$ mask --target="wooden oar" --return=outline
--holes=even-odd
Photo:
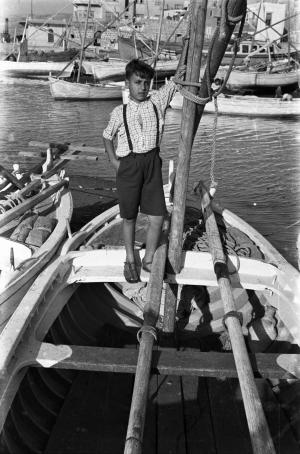
[[[73,160],[71,161],[78,160],[89,160],[96,161],[99,159],[98,156],[92,155],[79,155],[67,154],[63,154],[62,156],[63,160]],[[19,156],[34,157],[38,156],[37,155],[37,153],[32,151],[23,151],[18,153]],[[103,148],[103,152],[104,154],[104,150]]]
[[[62,144],[48,143],[36,141],[29,141],[29,146],[45,148],[51,147],[52,148],[59,147],[63,147],[63,152],[58,154],[58,156],[62,155],[63,158],[66,152],[77,152],[98,153],[105,153],[105,149],[100,147],[88,146],[82,143],[76,143]]]
[[[15,176],[1,165],[0,166],[0,171],[3,177],[7,179],[6,180],[14,185],[19,189],[23,188],[24,186]]]
[[[40,202],[44,200],[56,192],[61,188],[68,185],[68,180],[62,180],[62,181],[46,189],[40,193],[23,202],[19,205],[15,207],[10,209],[6,212],[0,215],[0,228],[4,226],[14,219],[18,217],[27,211],[35,206]]]
[[[238,311],[237,313],[229,276],[229,272],[226,257],[224,253],[214,213],[211,206],[209,193],[203,184],[199,183],[199,191],[201,195],[201,204],[211,253],[213,260],[214,268],[217,279],[224,308],[224,324],[227,329],[229,334],[243,399],[249,430],[253,451],[256,454],[275,454],[275,450],[273,442],[264,413],[258,392],[255,384],[253,371],[251,365],[246,347]]]
[[[156,332],[155,327],[158,319],[161,300],[162,289],[167,253],[167,249],[169,220],[166,220],[163,228],[162,242],[156,251],[153,259],[150,278],[147,289],[147,302],[144,311],[144,322],[140,332],[140,345],[133,392],[131,407],[127,431],[124,454],[137,454],[142,452],[143,435],[147,405],[149,381],[152,357],[152,350]]]

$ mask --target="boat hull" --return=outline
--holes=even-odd
[[[105,80],[109,79],[118,80],[124,81],[125,77],[125,68],[128,61],[116,60],[111,59],[107,62],[93,63],[91,64],[91,68],[93,72],[94,76],[96,80]],[[157,61],[155,69],[157,77],[161,79],[172,76],[175,72],[177,68],[178,62],[177,58],[176,60]]]
[[[241,70],[233,69],[230,74],[227,84],[227,86],[240,87],[250,88],[254,87],[269,88],[275,88],[279,86],[284,87],[298,85],[300,78],[300,69],[295,70],[278,72],[274,73],[270,72],[262,71]],[[224,79],[228,68],[222,67],[218,71],[216,78]]]
[[[222,95],[217,98],[218,109],[218,113],[223,115],[242,116],[265,117],[295,117],[300,115],[300,99],[295,98],[291,101],[284,101],[280,99],[251,96],[225,95]],[[178,91],[169,105],[174,109],[182,109],[183,103],[183,97]],[[204,113],[215,113],[214,101],[206,103]]]
[[[42,216],[44,212],[49,216],[55,220],[56,224],[46,241],[37,249],[33,253],[31,257],[21,263],[13,270],[4,268],[1,273],[0,314],[0,333],[4,327],[35,278],[54,255],[62,241],[66,238],[68,226],[72,216],[73,209],[73,205],[71,193],[67,187],[63,187],[37,206]],[[1,235],[5,236],[5,228],[1,228]],[[57,176],[53,176],[52,182],[58,181]],[[8,224],[8,231],[10,231],[10,225]]]
[[[70,76],[72,70],[72,66],[70,65],[66,68],[69,62],[40,62],[36,61],[30,62],[0,61],[0,77],[25,78],[38,78],[47,79],[50,73],[54,75],[57,75],[61,73],[64,78]]]
[[[61,100],[94,100],[117,99],[122,99],[122,83],[103,83],[93,84],[87,83],[85,84],[73,82],[69,82],[65,80],[49,77],[49,81],[51,94],[54,99]]]

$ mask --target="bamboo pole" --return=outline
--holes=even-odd
[[[238,312],[237,312],[234,300],[229,276],[229,272],[214,213],[211,206],[209,193],[201,182],[198,187],[201,195],[201,204],[207,233],[215,271],[222,300],[224,307],[224,323],[229,333],[232,349],[242,394],[253,451],[256,454],[275,454],[275,450],[258,392],[256,386],[253,372],[246,347]]]
[[[191,152],[193,141],[204,109],[204,105],[196,104],[192,101],[184,99],[181,129],[181,133],[179,141],[179,149],[174,196],[174,207],[172,216],[168,258],[171,272],[179,272],[181,267],[182,241],[188,178]],[[186,81],[199,82],[199,77],[201,61],[201,54],[203,46],[207,1],[194,1],[194,11],[192,11],[190,45],[190,51],[188,55]],[[220,65],[236,24],[224,22],[222,25],[219,35],[215,40],[211,53],[211,59],[209,67],[210,79],[213,80],[217,72]],[[163,331],[170,334],[174,332],[176,305],[176,292],[167,286]],[[246,11],[246,0],[228,0],[227,7],[227,15],[231,17],[239,17]],[[208,95],[207,76],[207,69],[206,69],[199,92],[200,98],[206,98]],[[196,86],[189,89],[193,93],[197,92]]]
[[[147,302],[144,311],[144,322],[141,331],[140,344],[133,393],[124,452],[126,454],[140,454],[142,450],[143,436],[147,405],[149,381],[152,357],[152,351],[155,333],[155,327],[158,320],[162,289],[167,253],[169,218],[164,223],[161,245],[157,248],[154,256],[150,278],[147,289]]]

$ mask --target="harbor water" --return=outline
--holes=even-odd
[[[215,144],[214,175],[217,185],[216,200],[249,223],[268,239],[294,266],[298,267],[297,239],[300,233],[299,203],[300,195],[300,133],[297,119],[259,118],[219,116],[215,133]],[[29,146],[29,141],[85,143],[86,145],[103,147],[102,132],[109,118],[110,111],[122,101],[82,101],[78,102],[56,101],[51,98],[48,82],[20,79],[0,80],[0,154],[1,164],[8,168],[18,161],[23,169],[29,168],[39,160],[39,150]],[[192,191],[193,185],[201,180],[210,185],[211,166],[214,137],[214,116],[204,113],[194,142],[189,175],[189,191]],[[76,187],[78,178],[88,177],[90,187],[90,178],[114,182],[114,172],[104,154],[99,154],[99,161],[70,161],[66,168],[70,181],[71,187]],[[164,137],[161,145],[164,177],[168,177],[168,161],[173,158],[176,163],[181,122],[181,111],[168,109],[166,116]],[[19,152],[36,150],[36,157],[18,156]],[[85,190],[85,185],[81,183],[81,190]]]

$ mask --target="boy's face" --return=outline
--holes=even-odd
[[[142,77],[135,73],[132,74],[132,75],[126,82],[129,89],[130,97],[134,100],[138,102],[143,102],[147,97],[149,92],[151,79],[146,78]]]

